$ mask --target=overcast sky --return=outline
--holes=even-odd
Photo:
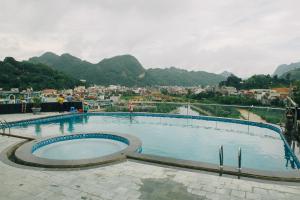
[[[85,60],[95,63],[104,58],[122,54],[132,54],[142,63],[145,68],[174,66],[190,70],[201,70],[218,73],[227,70],[243,77],[260,73],[272,73],[279,64],[300,61],[300,0],[161,0],[25,0],[0,0],[0,60],[9,55],[21,60],[50,51],[61,54],[66,52]]]

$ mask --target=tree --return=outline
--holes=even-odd
[[[241,89],[242,83],[242,79],[232,74],[227,78],[227,80],[220,82],[220,84],[218,85],[223,86],[230,86],[234,87],[238,89]]]

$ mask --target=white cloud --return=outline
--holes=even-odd
[[[189,0],[185,1],[175,0],[120,0],[116,1],[106,0],[89,0],[85,1],[73,0],[51,0],[46,1],[24,0],[1,0],[0,5],[0,58],[7,56],[13,56],[19,59],[24,59],[41,54],[46,51],[52,51],[59,54],[67,52],[86,60],[97,62],[103,58],[128,53],[136,56],[145,67],[165,67],[174,66],[194,70],[203,70],[213,72],[220,72],[224,70],[229,70],[243,77],[256,73],[272,73],[278,64],[300,61],[300,14],[297,10],[300,6],[300,0],[233,0],[219,1]]]

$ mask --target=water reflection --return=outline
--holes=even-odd
[[[64,121],[60,121],[59,124],[59,129],[62,134],[64,134]]]
[[[68,122],[68,130],[69,132],[73,132],[74,130],[74,125],[75,121],[74,123],[75,119],[73,117],[69,119]]]
[[[41,136],[42,131],[41,126],[41,124],[37,123],[39,124],[35,124],[35,132],[37,136]]]

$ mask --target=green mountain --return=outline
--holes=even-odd
[[[291,70],[285,73],[281,76],[279,77],[284,78],[290,80],[300,80],[300,68],[296,68],[296,69]]]
[[[51,67],[56,70],[63,72],[75,78],[80,79],[84,79],[84,77],[90,77],[91,79],[96,78],[95,75],[94,71],[96,71],[95,66],[92,64],[88,62],[84,61],[69,54],[63,54],[60,56],[50,52],[48,52],[39,57],[34,57],[29,59],[29,62],[36,63],[40,63],[45,64]],[[88,79],[86,80],[93,81],[89,79]]]
[[[279,77],[292,70],[300,68],[300,62],[296,62],[298,63],[292,63],[288,65],[286,64],[279,65],[273,74],[273,76],[277,75]]]
[[[221,81],[225,80],[226,78],[220,75],[215,74],[202,71],[189,71],[172,67],[171,68],[159,69],[161,68],[149,69],[147,71],[145,77],[145,82],[151,85],[163,85],[165,86],[170,85],[187,86],[208,85],[215,85],[219,83]]]
[[[79,81],[66,75],[63,73],[53,69],[43,64],[34,64],[30,62],[26,61],[18,62],[14,58],[10,57],[6,57],[3,61],[0,61],[0,88],[7,89],[14,88],[18,88],[25,89],[31,87],[35,90],[38,90],[46,88],[53,88],[58,89],[69,88],[73,88],[74,86],[79,84]]]
[[[84,61],[69,54],[63,54],[60,56],[50,52],[48,52],[39,57],[34,57],[29,59],[30,62],[37,63],[41,63],[46,64],[57,70],[61,71],[75,78],[87,80],[88,82],[97,84],[106,85],[117,84],[126,85],[130,86],[139,85],[139,76],[143,77],[141,76],[145,73],[145,69],[142,66],[137,59],[132,56],[128,55],[118,56],[108,59],[104,59],[97,64],[93,64],[89,62]]]
[[[104,85],[118,84],[128,86],[138,86],[161,85],[177,85],[184,86],[207,85],[217,84],[226,79],[224,76],[200,71],[190,71],[179,69],[173,67],[164,69],[159,68],[146,70],[136,58],[130,55],[123,55],[110,58],[104,59],[98,63],[94,64],[84,61],[69,54],[62,54],[61,56],[48,52],[38,57],[29,58],[29,62],[46,64],[57,70],[61,71],[77,79],[84,79],[92,83]]]
[[[140,63],[136,58],[130,55],[124,55],[120,56],[116,56],[108,59],[104,59],[101,61],[96,65],[99,75],[100,76],[93,80],[94,83],[105,85],[116,84],[125,85],[130,86],[143,85],[143,79],[146,71]]]

